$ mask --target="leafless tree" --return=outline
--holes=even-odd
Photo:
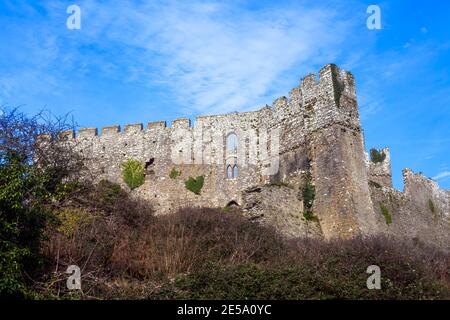
[[[46,187],[49,191],[54,191],[58,184],[64,181],[69,181],[79,177],[83,168],[83,160],[77,151],[77,142],[65,133],[75,128],[75,123],[69,115],[59,116],[54,115],[48,111],[42,111],[31,117],[22,112],[17,108],[0,108],[0,165],[4,165],[8,157],[14,156],[22,162],[27,164],[32,168],[33,174],[42,176],[45,175]]]

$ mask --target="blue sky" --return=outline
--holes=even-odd
[[[435,178],[445,189],[450,187],[450,2],[446,1],[303,1],[260,0],[256,1],[113,1],[39,1],[1,0],[0,8],[0,105],[19,106],[31,114],[45,108],[56,114],[71,113],[80,126],[101,127],[106,125],[165,120],[186,116],[193,118],[199,114],[210,114],[257,109],[283,95],[299,83],[301,77],[332,62],[354,73],[367,148],[390,146],[394,183],[397,188],[402,189],[401,169],[407,167]],[[370,30],[366,28],[367,8],[371,3],[381,7],[382,30]],[[81,9],[81,30],[68,30],[66,7],[76,3]]]

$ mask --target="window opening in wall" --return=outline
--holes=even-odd
[[[230,164],[229,166],[228,164],[227,169],[227,178],[229,179],[233,179],[233,170]]]
[[[149,175],[154,175],[155,173],[154,169],[153,168],[154,160],[155,160],[154,158],[150,158],[149,161],[145,162],[145,172],[146,176]]]
[[[236,179],[238,176],[238,167],[235,163],[235,165],[230,165],[229,163],[226,168],[227,179]]]
[[[235,133],[230,133],[227,137],[227,151],[229,152],[236,153],[237,151],[237,137]]]

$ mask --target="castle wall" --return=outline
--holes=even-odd
[[[404,191],[402,192],[389,187],[371,186],[371,195],[376,213],[378,228],[379,232],[396,237],[404,237],[450,250],[450,191],[439,188],[436,182],[419,174],[414,173],[408,169],[403,170],[404,182]],[[391,224],[387,222],[383,214],[381,208],[383,206],[392,220]]]
[[[148,165],[145,184],[136,190],[136,194],[153,201],[161,213],[185,206],[212,206],[223,207],[232,200],[242,205],[241,190],[270,180],[269,175],[265,174],[263,168],[270,167],[270,156],[271,131],[277,126],[274,120],[277,116],[276,108],[266,108],[267,110],[243,113],[231,113],[226,115],[197,117],[195,125],[191,126],[189,119],[175,119],[169,129],[164,122],[150,122],[145,130],[141,124],[128,125],[121,131],[118,125],[102,128],[100,135],[95,128],[80,129],[75,139],[90,171],[95,180],[107,179],[126,187],[122,177],[122,164],[128,159],[135,159]],[[205,183],[200,195],[196,195],[186,189],[184,182],[188,177],[204,176]],[[238,138],[238,151],[234,153],[227,150],[226,139],[229,133],[235,133]],[[231,162],[239,166],[239,173],[237,179],[227,179],[226,166]],[[175,179],[170,179],[169,174],[173,168],[182,173]],[[66,136],[73,136],[73,132],[67,132]],[[267,135],[267,142],[260,139]],[[264,122],[264,131],[260,128]]]
[[[298,191],[293,184],[269,184],[262,186],[254,187],[244,191],[245,202],[243,207],[245,214],[255,221],[273,226],[285,235],[289,237],[298,237],[299,235],[306,237],[322,238],[323,236],[320,223],[315,220],[308,221],[304,218],[303,213],[304,205],[303,201],[299,196]]]
[[[387,157],[380,164],[370,161],[364,147],[364,139],[359,118],[354,79],[351,74],[333,65],[327,65],[319,71],[318,80],[314,74],[304,77],[299,86],[292,89],[287,97],[278,98],[272,104],[256,111],[197,117],[193,126],[188,118],[175,119],[169,128],[164,121],[149,122],[145,128],[142,124],[125,125],[123,129],[117,125],[102,128],[99,133],[96,128],[80,129],[76,136],[73,131],[64,133],[70,141],[76,141],[94,180],[108,179],[127,188],[122,177],[122,164],[129,159],[137,160],[146,166],[145,184],[130,192],[136,196],[151,200],[158,214],[170,212],[182,207],[223,207],[236,202],[250,218],[277,226],[286,236],[345,237],[375,234],[379,232],[416,238],[443,246],[450,236],[448,220],[449,212],[449,192],[439,189],[435,183],[406,171],[405,176],[405,189],[403,193],[392,189],[392,181],[389,149],[383,149]],[[302,190],[310,176],[316,190],[312,210],[318,221],[307,221],[303,215],[305,208]],[[204,185],[199,196],[186,189],[184,180],[204,176]],[[392,223],[387,226],[380,204],[392,211]],[[237,149],[230,149],[227,145],[229,135],[236,135]],[[237,168],[237,177],[228,177],[227,168]],[[172,168],[180,172],[179,176],[170,178]],[[430,200],[435,208],[430,215]]]

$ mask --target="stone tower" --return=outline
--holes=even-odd
[[[308,150],[312,174],[315,183],[316,197],[314,208],[321,221],[321,228],[326,239],[338,235],[346,237],[376,233],[376,221],[368,184],[367,170],[364,151],[364,141],[359,116],[353,75],[346,71],[340,70],[336,65],[328,65],[320,70],[318,83],[314,75],[309,75],[303,80],[301,85],[305,114],[305,128],[308,138]]]

